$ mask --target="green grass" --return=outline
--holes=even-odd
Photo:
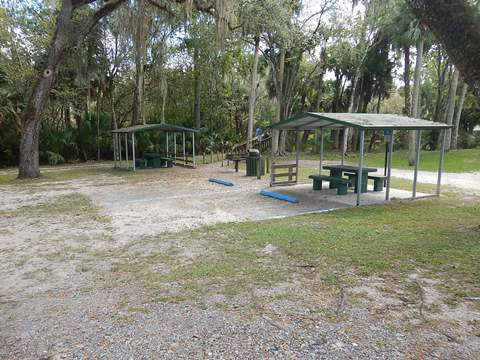
[[[22,185],[29,185],[35,183],[41,183],[53,181],[63,181],[86,178],[96,176],[107,174],[114,176],[124,175],[123,172],[108,168],[104,168],[72,167],[71,169],[55,171],[44,172],[40,178],[35,179],[17,180],[17,173],[13,171],[5,174],[0,174],[0,185],[9,185],[13,184]]]
[[[147,177],[151,177],[152,173],[124,171],[115,169],[108,167],[92,167],[72,166],[70,169],[57,171],[46,171],[41,178],[32,180],[16,180],[17,174],[13,171],[4,174],[0,174],[0,185],[19,184],[28,185],[35,182],[37,183],[53,181],[65,181],[105,175],[115,178],[124,178],[132,181],[141,180]],[[444,171],[449,172],[471,172],[480,171],[480,149],[466,149],[464,150],[457,150],[448,152],[445,157]],[[421,155],[420,169],[427,171],[438,171],[439,151],[423,151]],[[384,164],[384,153],[380,152],[368,153],[365,156],[365,165],[379,168],[383,168]],[[394,152],[393,159],[393,167],[401,169],[412,169],[408,164],[406,151],[402,150]],[[338,152],[325,152],[325,160],[336,160],[340,161],[341,158]],[[353,164],[358,163],[357,154],[351,154],[346,161]],[[318,155],[306,154],[302,154],[302,159],[318,160]],[[243,162],[239,165],[243,170],[244,164]],[[56,168],[54,167],[48,167],[49,170]],[[201,157],[199,157],[199,163],[201,163]],[[161,171],[156,174],[162,174]]]
[[[276,220],[219,225],[177,235],[207,243],[205,254],[185,263],[175,261],[176,254],[168,260],[164,255],[140,254],[126,257],[117,264],[117,271],[122,275],[128,274],[129,279],[143,284],[152,291],[157,299],[164,301],[182,301],[214,291],[230,295],[240,294],[253,287],[270,287],[281,282],[299,278],[308,281],[302,268],[313,267],[322,280],[324,286],[334,286],[340,278],[347,278],[352,274],[356,276],[380,276],[404,283],[410,272],[421,271],[424,276],[441,280],[442,288],[455,299],[471,296],[479,296],[480,259],[480,205],[457,206],[454,198],[392,203],[388,205],[351,208],[328,213],[292,217]],[[279,249],[273,254],[265,254],[262,250],[269,243]],[[173,294],[168,294],[173,284],[179,289]],[[149,241],[163,242],[161,235]],[[158,272],[163,267],[171,268],[168,272]]]
[[[453,150],[445,154],[444,172],[471,172],[480,171],[480,149],[467,149],[463,150]],[[438,172],[439,160],[439,151],[422,151],[420,161],[420,170]],[[392,163],[392,167],[400,169],[413,169],[413,167],[408,165],[408,161],[407,152],[403,150],[393,152]],[[380,168],[384,167],[385,154],[383,152],[365,153],[365,166],[370,166]],[[336,160],[340,161],[341,157],[339,153],[326,152],[324,156],[325,160]],[[351,153],[345,162],[356,164],[358,161],[358,154]],[[302,154],[302,159],[318,160],[318,155]]]
[[[60,215],[75,215],[96,213],[96,209],[92,202],[85,196],[77,193],[71,193],[73,194],[64,195],[53,198],[51,201],[41,203],[34,205],[22,206],[18,211],[24,214]]]

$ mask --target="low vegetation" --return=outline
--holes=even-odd
[[[189,243],[201,243],[207,249],[193,259],[183,260],[179,249],[175,244],[167,251],[131,254],[130,250],[120,257],[114,269],[119,280],[144,284],[156,299],[178,301],[214,293],[229,295],[244,293],[250,289],[270,287],[283,282],[299,280],[307,283],[316,278],[325,285],[337,282],[339,278],[347,282],[359,277],[380,276],[405,284],[409,273],[421,272],[424,277],[441,280],[441,287],[452,303],[465,297],[479,297],[480,293],[477,279],[480,275],[480,229],[478,221],[480,217],[480,206],[476,203],[457,206],[457,201],[449,198],[407,202],[395,202],[389,205],[346,209],[328,213],[291,217],[285,219],[214,226],[180,234],[182,246]],[[165,244],[165,239],[161,236],[147,240],[154,248],[156,244]]]
[[[480,149],[471,149],[453,150],[446,153],[444,160],[444,166],[443,170],[446,172],[454,172],[458,173],[465,172],[475,172],[480,171]],[[438,171],[439,163],[439,151],[422,151],[421,154],[419,169],[425,171]],[[385,162],[385,153],[381,151],[377,152],[366,153],[364,158],[365,166],[377,167],[383,169]],[[409,169],[413,170],[414,166],[408,166],[408,156],[407,151],[401,150],[393,152],[392,161],[392,167],[399,169]],[[326,160],[336,160],[340,161],[341,155],[337,152],[326,152],[324,158]],[[357,153],[350,153],[346,160],[347,163],[358,164],[358,157]],[[319,155],[303,155],[302,158],[313,160],[319,160]]]

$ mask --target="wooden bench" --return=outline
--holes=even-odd
[[[309,178],[313,179],[313,190],[322,190],[322,181],[328,181],[330,184],[330,188],[336,188],[337,190],[337,195],[346,195],[349,183],[348,179],[334,177],[323,175],[310,175]]]
[[[383,191],[384,183],[387,178],[387,176],[381,175],[369,175],[368,178],[374,180],[374,191],[379,192]]]

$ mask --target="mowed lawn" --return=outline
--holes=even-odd
[[[278,283],[305,279],[305,268],[313,268],[323,281],[335,283],[339,278],[348,283],[351,276],[369,277],[378,276],[405,283],[410,273],[420,273],[426,277],[438,280],[448,302],[455,303],[464,299],[480,296],[480,222],[480,205],[476,203],[457,205],[457,199],[452,197],[411,202],[395,202],[389,205],[352,208],[321,214],[314,214],[267,221],[249,222],[211,226],[179,235],[187,237],[194,243],[203,243],[207,250],[204,255],[188,263],[176,266],[175,257],[179,250],[174,247],[168,252],[147,252],[143,255],[138,247],[134,260],[131,255],[119,256],[115,268],[122,279],[127,273],[130,281],[146,284],[153,294],[165,300],[162,290],[173,284],[180,285],[181,291],[175,294],[175,301],[206,295],[212,288],[227,295],[240,295],[247,289],[272,286]],[[155,244],[165,243],[162,235],[148,239],[148,249],[155,248]],[[166,274],[159,274],[157,269],[166,264],[172,265],[172,270]],[[274,254],[263,251],[267,246],[274,249]]]
[[[475,172],[480,171],[480,149],[453,150],[445,153],[444,171],[457,173],[466,172]],[[438,171],[439,163],[439,151],[422,151],[420,161],[420,170],[427,171]],[[384,168],[385,152],[376,152],[374,153],[366,153],[364,158],[365,166],[370,166],[380,168]],[[403,150],[393,152],[392,163],[393,168],[404,169],[414,169],[408,163],[407,152]],[[331,152],[326,152],[324,158],[327,160],[341,160],[340,154]],[[345,161],[356,164],[358,161],[358,154],[352,152]],[[314,160],[318,160],[318,155],[303,155],[302,158]]]

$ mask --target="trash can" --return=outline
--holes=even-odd
[[[257,176],[257,177],[261,176],[265,174],[265,169],[260,152],[256,149],[251,149],[246,160],[246,176]]]

